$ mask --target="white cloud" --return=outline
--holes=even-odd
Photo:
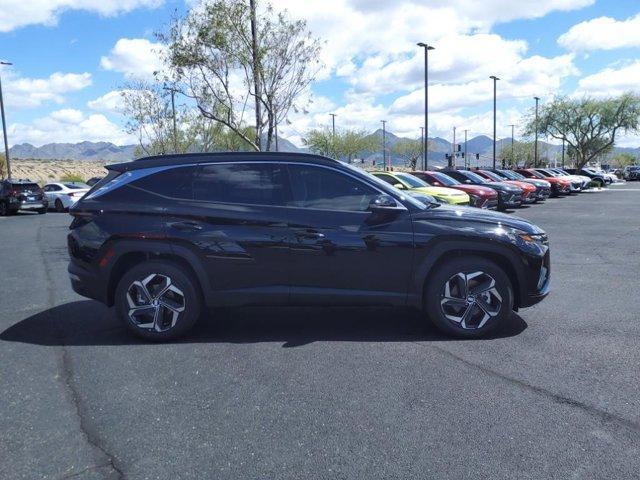
[[[162,68],[162,62],[161,58],[164,47],[160,44],[151,42],[146,39],[135,39],[121,38],[116,43],[108,55],[101,58],[100,65],[105,69],[119,72],[130,78],[149,79],[153,78],[153,74]]]
[[[625,20],[619,21],[609,17],[600,17],[577,24],[572,27],[558,39],[558,43],[562,46],[572,51],[608,50],[627,47],[640,47],[640,13]]]
[[[640,77],[640,59],[632,63],[619,68],[607,68],[596,73],[585,77],[579,81],[577,90],[574,95],[587,95],[599,97],[609,97],[619,95],[628,91],[634,91],[640,94],[640,84],[638,80]]]
[[[0,10],[0,32],[6,32],[29,25],[41,24],[51,26],[57,23],[60,15],[65,11],[72,10],[83,10],[93,12],[105,16],[112,16],[128,12],[141,7],[155,8],[163,4],[164,0],[3,0]]]
[[[81,111],[73,109],[64,109],[53,112],[45,117],[39,118],[28,124],[16,123],[9,126],[9,138],[13,144],[28,142],[37,146],[55,142],[67,142],[74,143],[84,141],[105,141],[120,145],[135,143],[135,138],[125,133],[121,127],[115,124],[101,114],[86,115]]]
[[[87,102],[87,106],[93,110],[109,113],[121,113],[123,106],[123,96],[124,91],[116,90],[107,93],[91,101]]]
[[[63,103],[65,99],[65,94],[81,90],[91,85],[92,81],[91,74],[86,72],[81,74],[56,72],[52,74],[47,78],[27,78],[18,76],[16,72],[12,70],[7,70],[3,75],[5,96],[7,105],[13,108],[29,108],[38,107],[48,102],[53,102],[59,104]]]

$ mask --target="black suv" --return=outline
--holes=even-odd
[[[46,214],[48,207],[48,201],[39,185],[29,180],[16,180],[8,179],[0,181],[0,216],[15,214],[19,210],[25,210],[36,211],[40,214]]]
[[[428,317],[444,332],[463,337],[475,337],[489,332],[518,308],[533,305],[546,297],[549,287],[549,251],[546,233],[527,221],[499,213],[419,201],[354,166],[315,155],[276,153],[228,153],[220,154],[190,154],[148,158],[107,167],[110,173],[71,208],[73,219],[68,237],[71,284],[77,293],[115,307],[127,327],[145,339],[168,340],[188,331],[206,307],[249,305],[383,305],[423,307]]]

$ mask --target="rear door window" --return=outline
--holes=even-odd
[[[284,206],[286,202],[286,171],[284,166],[276,163],[257,163],[226,163],[204,165],[200,167],[195,177],[193,187],[195,200],[217,203],[276,206]]]

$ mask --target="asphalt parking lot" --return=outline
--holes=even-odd
[[[516,315],[493,338],[473,341],[450,340],[426,325],[415,312],[386,309],[243,309],[216,312],[219,322],[201,322],[187,338],[173,344],[146,344],[130,336],[106,307],[73,294],[68,283],[65,237],[70,218],[65,214],[25,215],[0,218],[0,479],[77,478],[177,479],[382,478],[544,478],[637,478],[640,467],[640,313],[640,183],[631,183],[598,192],[585,193],[517,211],[549,232],[552,251],[552,293],[547,300]]]

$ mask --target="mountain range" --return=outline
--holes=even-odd
[[[51,143],[37,147],[27,143],[17,144],[10,148],[10,157],[20,159],[69,160],[91,161],[98,160],[114,163],[130,161],[135,158],[135,145],[118,146],[108,142],[93,142],[86,141],[78,143]],[[467,152],[476,165],[475,154],[480,153],[480,165],[487,164],[492,157],[492,139],[484,134],[468,139]],[[430,146],[428,154],[428,162],[438,165],[446,164],[445,154],[452,152],[452,143],[445,139],[436,137],[430,139]],[[380,128],[371,134],[380,147],[377,151],[362,152],[359,156],[365,164],[382,165],[382,140],[383,132]],[[389,153],[395,144],[403,138],[396,135],[391,132],[386,132],[387,155],[391,155],[391,163],[395,165],[404,165],[404,160],[393,153]],[[550,158],[561,155],[561,146],[539,141],[539,151],[541,155]],[[307,153],[309,149],[298,147],[282,136],[279,140],[279,151]],[[625,152],[640,156],[640,148],[627,148],[615,147],[613,153]],[[497,150],[503,144],[507,148],[511,141],[510,137],[498,140]],[[457,140],[458,145],[464,151],[464,141]],[[458,157],[458,163],[463,161]]]

